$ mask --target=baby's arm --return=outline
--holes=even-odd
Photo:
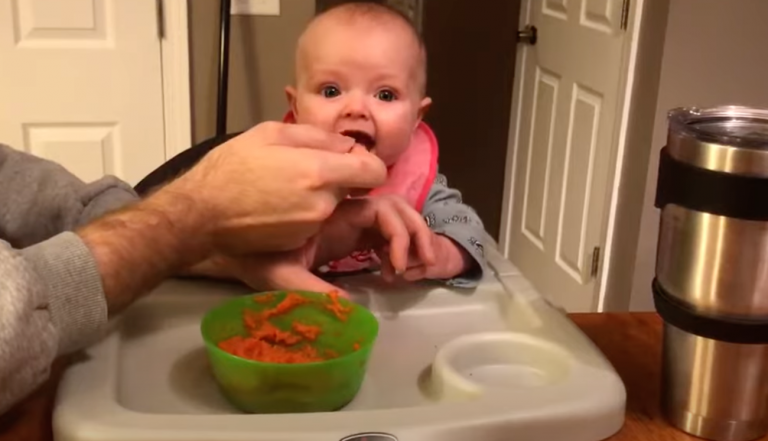
[[[462,203],[462,196],[458,190],[448,187],[446,177],[438,173],[422,209],[422,213],[428,225],[433,232],[450,238],[455,246],[470,257],[471,265],[463,272],[446,281],[448,285],[471,288],[476,286],[482,278],[486,267],[483,244],[485,233],[484,226],[481,219],[471,207]]]

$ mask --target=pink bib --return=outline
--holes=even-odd
[[[437,174],[438,158],[439,151],[436,136],[426,123],[420,122],[413,134],[410,145],[399,158],[396,163],[388,168],[388,177],[385,184],[371,191],[369,195],[395,194],[404,197],[416,211],[421,212],[426,199]],[[353,253],[348,257],[328,264],[319,270],[323,273],[340,273],[363,270],[369,268],[372,263],[380,263],[372,250],[361,250]],[[289,111],[284,118],[284,122],[295,123],[294,115]]]

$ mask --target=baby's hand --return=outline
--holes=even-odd
[[[433,265],[437,262],[434,235],[426,223],[422,215],[410,206],[406,200],[401,197],[393,195],[380,195],[366,198],[371,204],[375,213],[377,228],[382,240],[379,246],[375,247],[383,265],[382,271],[384,278],[392,280],[391,276],[405,274],[409,268],[411,263],[415,262]]]
[[[388,195],[369,197],[368,200],[374,202],[379,223],[379,230],[385,240],[384,244],[377,249],[377,253],[382,262],[382,276],[388,281],[393,282],[398,276],[409,281],[415,281],[423,279],[450,279],[464,272],[470,267],[472,260],[468,253],[448,237],[433,232],[428,226],[423,217],[402,198],[397,196]]]
[[[394,274],[403,274],[408,270],[410,261],[433,265],[436,261],[433,236],[422,215],[415,210],[401,197],[393,195],[378,195],[365,197],[348,199],[340,203],[332,216],[323,226],[319,234],[319,244],[315,258],[315,264],[322,264],[348,256],[355,250],[374,250],[379,258],[386,262],[385,275]]]
[[[464,272],[469,268],[472,262],[470,255],[452,240],[443,235],[430,232],[431,247],[434,251],[434,255],[438,256],[432,263],[424,261],[414,254],[410,253],[407,269],[400,275],[404,280],[415,281],[425,279],[449,279],[455,277]],[[386,280],[391,281],[396,277],[396,273],[386,258],[387,254],[384,252],[382,260],[382,275]]]

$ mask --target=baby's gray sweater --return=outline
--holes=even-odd
[[[0,144],[0,267],[0,415],[48,378],[53,360],[58,356],[84,347],[103,335],[107,320],[107,311],[99,273],[91,254],[79,237],[70,231],[111,210],[135,201],[138,197],[130,186],[114,177],[106,177],[92,183],[84,183],[59,165]]]

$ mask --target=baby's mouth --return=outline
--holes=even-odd
[[[376,143],[374,138],[369,134],[365,132],[356,130],[346,130],[341,132],[342,135],[347,136],[353,138],[355,142],[365,147],[369,151],[373,150]]]

